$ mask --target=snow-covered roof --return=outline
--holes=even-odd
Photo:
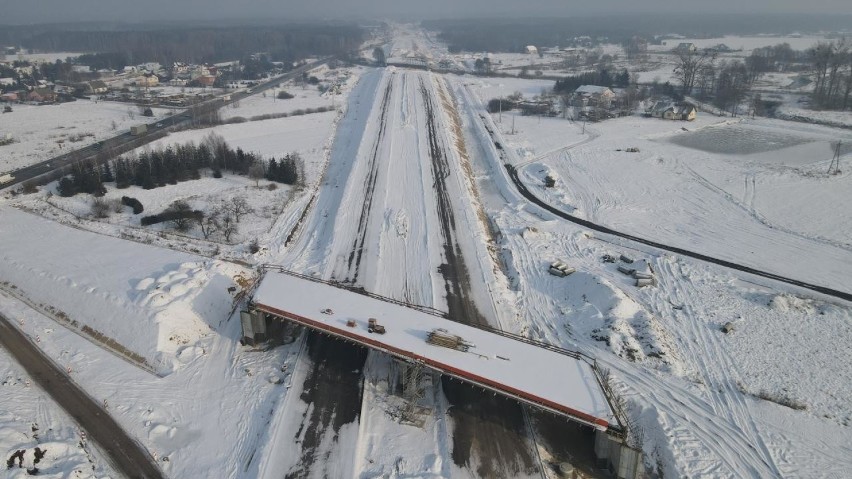
[[[542,406],[602,429],[617,422],[591,365],[583,359],[488,331],[457,323],[431,314],[289,274],[269,271],[264,277],[253,299],[256,308],[400,357],[420,362],[431,368]],[[426,342],[427,335],[437,327],[476,345],[467,352],[436,346]],[[376,318],[379,324],[386,327],[386,335],[372,334],[367,331],[368,318]],[[354,327],[346,326],[349,320],[356,322]]]
[[[607,92],[613,93],[608,87],[593,85],[582,85],[575,90],[576,93],[587,94],[603,94]]]

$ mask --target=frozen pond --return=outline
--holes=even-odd
[[[801,135],[774,130],[736,125],[707,128],[698,131],[675,135],[668,140],[675,144],[711,153],[730,154],[750,154],[767,152],[791,147],[814,141],[813,139]]]

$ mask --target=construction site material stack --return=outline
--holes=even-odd
[[[466,352],[474,345],[457,335],[450,334],[446,329],[440,328],[435,328],[428,335],[426,341],[427,342],[434,345]]]

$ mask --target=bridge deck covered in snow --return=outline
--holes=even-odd
[[[588,359],[578,354],[515,337],[457,323],[433,314],[290,273],[269,271],[262,280],[253,298],[254,309],[387,353],[404,361],[420,363],[443,374],[449,375],[603,430],[618,428],[618,422],[603,390],[599,377]],[[473,344],[466,352],[430,344],[426,340],[429,332],[442,327],[451,335],[456,335]],[[386,334],[369,333],[367,328],[370,317],[386,328]]]

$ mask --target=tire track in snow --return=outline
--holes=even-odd
[[[445,280],[448,311],[451,317],[469,324],[489,326],[487,321],[478,310],[470,293],[469,274],[463,259],[461,249],[456,238],[456,222],[446,182],[451,173],[444,146],[439,140],[432,94],[420,77],[420,90],[426,112],[427,134],[433,179],[433,186],[436,196],[441,234],[443,241],[443,254],[445,263],[441,265],[440,271]]]
[[[678,324],[686,325],[688,331],[677,336],[681,338],[693,338],[692,344],[684,345],[681,349],[691,357],[694,366],[698,367],[707,387],[713,411],[721,417],[727,417],[738,429],[732,429],[726,439],[739,443],[737,449],[744,453],[752,452],[749,462],[753,464],[764,464],[766,468],[758,473],[763,477],[781,475],[756,426],[750,410],[744,398],[744,394],[737,388],[736,367],[730,357],[720,345],[716,334],[707,324],[699,319],[700,313],[691,300],[697,294],[691,282],[687,280],[671,284],[671,278],[686,278],[686,274],[680,265],[665,261],[658,264],[665,270],[665,274],[660,275],[660,289],[653,294],[657,297],[657,303],[662,305],[673,298],[677,304],[683,305],[682,309],[676,312]],[[730,441],[725,441],[725,445],[731,445]]]
[[[700,184],[709,190],[722,196],[724,199],[743,211],[760,223],[770,229],[782,232],[799,238],[824,244],[845,250],[852,253],[852,249],[848,244],[814,235],[810,235],[797,231],[772,223],[765,217],[758,212],[755,206],[756,196],[756,179],[754,174],[747,175],[745,179],[744,192],[744,196],[742,201],[738,201],[733,195],[723,188],[718,186],[714,183],[684,163],[679,161],[678,164],[682,167]]]
[[[368,172],[364,185],[364,199],[361,208],[356,236],[353,241],[352,247],[347,259],[347,273],[344,282],[357,283],[366,240],[367,232],[379,170],[379,150],[387,131],[388,124],[387,117],[394,77],[392,76],[386,87],[383,97],[381,107],[379,132],[376,138],[369,161]]]
[[[475,473],[483,477],[511,477],[539,472],[532,454],[530,441],[521,406],[513,401],[487,393],[465,384],[454,383],[444,376],[442,383],[444,392],[449,402],[455,406],[452,416],[454,421],[452,458],[458,467],[472,467],[473,451],[482,462],[477,465]],[[441,233],[443,241],[444,262],[440,269],[446,286],[448,312],[451,317],[469,324],[489,326],[488,322],[478,310],[470,291],[469,275],[457,238],[456,222],[446,182],[452,171],[438,129],[432,91],[420,75],[420,90],[426,112],[427,136]]]

